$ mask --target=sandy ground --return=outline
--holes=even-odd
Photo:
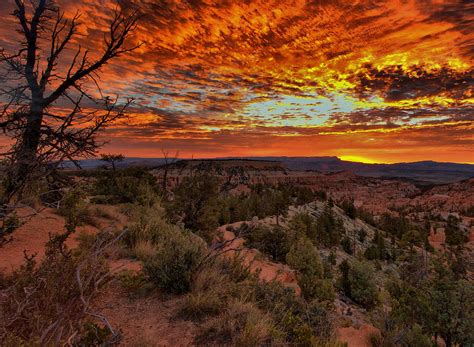
[[[32,255],[36,253],[38,260],[44,256],[44,247],[46,242],[48,242],[50,234],[65,232],[64,223],[64,218],[54,213],[52,209],[46,209],[35,215],[24,224],[12,233],[12,241],[0,248],[0,271],[5,272],[9,272],[21,266],[24,261],[24,254]],[[95,233],[99,230],[92,226],[83,226],[78,228],[78,233],[82,232],[91,233]],[[65,243],[70,247],[75,247],[77,243],[76,237],[70,237]]]
[[[0,248],[0,271],[7,273],[19,267],[23,264],[25,251],[30,256],[36,253],[37,259],[41,259],[44,255],[44,246],[48,241],[51,234],[65,232],[65,221],[63,217],[55,213],[53,209],[46,208],[35,214],[34,215],[32,210],[28,211],[22,210],[18,215],[28,216],[24,224],[14,231],[12,235],[12,241]],[[126,224],[126,217],[118,212],[115,206],[98,206],[103,211],[107,213],[107,217],[95,217],[97,223],[100,228],[114,228],[118,229],[123,228]],[[67,247],[74,248],[78,245],[77,236],[82,233],[95,234],[100,230],[92,225],[85,225],[77,228],[77,232],[66,240]]]
[[[129,298],[118,282],[111,284],[107,290],[103,292],[96,301],[96,307],[99,312],[106,316],[112,326],[119,329],[122,335],[121,346],[191,346],[198,327],[193,322],[181,320],[177,318],[178,310],[184,297],[168,297],[157,293],[152,295],[140,298]]]
[[[347,327],[339,328],[337,332],[337,336],[339,341],[347,343],[348,347],[368,347],[369,343],[368,339],[371,334],[377,332],[376,328],[370,325],[363,325],[358,329],[354,327]]]

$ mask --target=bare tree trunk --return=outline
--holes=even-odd
[[[167,185],[168,179],[168,164],[165,164],[165,169],[163,177],[162,187],[163,193],[166,197],[167,194],[167,189],[168,183]]]
[[[19,156],[18,161],[21,167],[29,167],[35,164],[37,152],[39,145],[41,134],[41,127],[43,116],[43,112],[42,108],[34,104],[33,103],[28,119],[25,130],[23,134],[19,149],[18,150]]]
[[[41,134],[40,132],[43,115],[43,109],[33,103],[25,126],[25,130],[18,144],[16,162],[7,173],[5,189],[2,199],[2,204],[7,205],[15,194],[19,192],[23,187],[23,183],[27,181],[28,177],[35,165],[36,161],[36,155],[40,140]]]

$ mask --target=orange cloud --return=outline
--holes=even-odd
[[[138,8],[143,16],[134,40],[147,42],[137,52],[110,65],[102,73],[102,85],[107,93],[136,97],[128,122],[118,123],[105,134],[112,140],[110,149],[136,156],[158,156],[160,148],[176,149],[189,156],[256,155],[337,155],[363,158],[367,161],[396,161],[429,159],[459,161],[472,161],[474,110],[473,100],[474,4],[459,0],[387,0],[383,1],[275,0],[233,1],[219,0],[124,0],[119,3],[125,9]],[[111,1],[61,0],[57,2],[68,14],[80,9],[84,23],[79,42],[92,49],[99,49],[108,14],[114,9]],[[1,17],[7,19],[0,26],[0,46],[15,47],[12,19],[8,16],[12,3],[0,4]]]

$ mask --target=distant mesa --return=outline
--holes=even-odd
[[[267,170],[316,171],[323,173],[329,173],[350,172],[359,176],[403,179],[412,181],[422,184],[443,184],[461,181],[474,177],[474,165],[444,162],[425,161],[389,164],[371,164],[342,160],[335,156],[323,157],[298,157],[276,156],[269,156],[265,157],[231,157],[207,159],[181,159],[175,164],[205,167],[218,165],[224,168],[241,167],[248,169]],[[165,160],[161,158],[127,158],[119,165],[123,167],[136,166],[157,167],[165,164]],[[80,160],[81,167],[85,169],[97,168],[105,163],[97,159]],[[73,168],[72,163],[66,163],[65,168]]]

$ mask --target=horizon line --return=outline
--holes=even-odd
[[[362,160],[350,160],[347,158],[352,156],[330,156],[332,155],[324,156],[299,156],[277,155],[268,155],[266,156],[235,156],[197,157],[191,157],[175,158],[181,160],[203,160],[236,159],[253,159],[276,158],[336,158],[342,161],[347,162],[358,163],[370,165],[385,165],[406,164],[427,162],[431,162],[441,164],[445,163],[448,164],[474,165],[474,162],[466,162],[444,161],[438,161],[430,159],[411,161],[382,162],[374,161],[369,159],[365,162],[362,157],[358,157]],[[147,156],[139,157],[133,156],[127,157],[125,154],[125,159],[164,159],[163,157],[155,156],[157,157]],[[100,160],[99,156],[94,158],[80,159],[83,160]]]

